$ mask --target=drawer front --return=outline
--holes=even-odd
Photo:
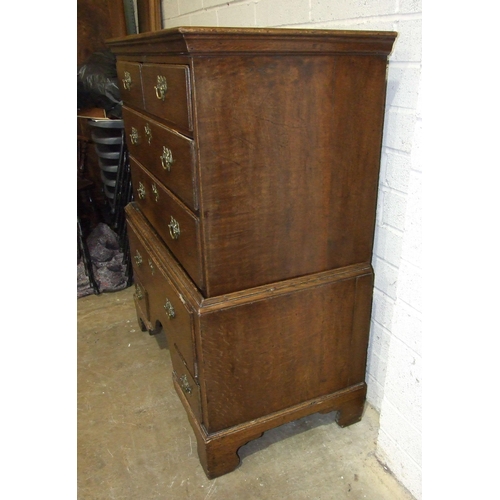
[[[117,61],[116,67],[117,69],[117,75],[122,98],[124,103],[144,110],[144,104],[142,88],[141,69],[140,64],[127,62]]]
[[[143,86],[144,102],[146,111],[176,125],[182,129],[188,131],[193,131],[192,121],[191,96],[189,77],[189,67],[181,65],[157,64],[143,64],[141,69]]]
[[[128,235],[130,252],[134,274],[134,278],[139,279],[144,286],[151,287],[151,281],[154,276],[156,267],[153,262],[147,251],[140,241],[134,230],[129,228]]]
[[[150,317],[149,298],[148,293],[146,289],[139,279],[135,278],[134,288],[135,286],[134,295],[134,300],[138,316],[142,321],[145,327],[149,329],[151,327],[150,322]]]
[[[192,315],[185,305],[185,300],[177,290],[169,279],[163,276],[158,292],[158,298],[161,304],[162,309],[161,313],[165,320],[161,321],[164,330],[167,336],[170,351],[177,350],[181,361],[192,377],[197,376],[195,363],[194,336],[194,323]]]
[[[130,154],[140,162],[170,190],[186,204],[192,210],[198,210],[197,199],[195,192],[195,164],[194,145],[193,141],[162,125],[155,121],[124,107],[123,112],[127,142]]]
[[[155,292],[157,288],[154,273],[156,267],[153,262],[148,253],[134,232],[129,228],[128,235],[133,271],[135,291],[134,295],[134,299],[137,311],[146,328],[151,331],[156,329],[157,312],[155,314]]]
[[[171,348],[170,351],[173,369],[173,376],[180,389],[183,393],[189,404],[195,416],[200,423],[202,421],[201,408],[200,388],[186,369],[176,349]]]
[[[142,212],[198,287],[201,291],[205,289],[202,270],[200,226],[199,219],[184,205],[177,199],[153,176],[139,163],[131,157],[131,174],[135,201]]]

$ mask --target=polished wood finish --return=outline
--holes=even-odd
[[[109,41],[109,46],[117,54],[119,79],[133,73],[131,89],[124,89],[124,117],[130,153],[135,200],[126,210],[137,287],[136,298],[138,320],[145,331],[166,333],[172,357],[174,385],[184,405],[198,441],[198,454],[208,478],[231,472],[239,463],[237,448],[271,428],[315,412],[337,411],[337,421],[342,427],[357,422],[362,415],[366,393],[365,374],[373,286],[372,251],[385,99],[387,61],[396,33],[286,29],[180,28]],[[165,76],[166,92],[158,94],[159,76]],[[165,165],[164,148],[168,148],[174,160]]]
[[[352,377],[350,361],[360,355],[360,351],[352,352],[352,343],[357,344],[356,332],[353,328],[353,318],[358,312],[355,307],[355,297],[359,299],[359,304],[370,304],[372,290],[365,290],[365,297],[359,297],[358,281],[365,277],[371,281],[371,270],[367,267],[353,269],[349,279],[344,272],[329,271],[329,277],[321,284],[297,279],[294,292],[278,293],[273,290],[236,307],[225,308],[211,314],[201,315],[200,329],[204,392],[207,418],[203,421],[208,432],[213,432],[234,426],[337,391],[349,386],[364,382],[364,376],[357,378]],[[279,398],[275,396],[279,387]]]
[[[205,167],[200,170],[201,200],[207,279],[207,295],[216,295],[265,283],[371,260],[383,115],[386,63],[384,59],[364,56],[345,56],[334,58],[323,56],[259,56],[220,57],[192,62],[196,83],[196,102],[200,164]]]

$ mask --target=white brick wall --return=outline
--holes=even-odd
[[[256,4],[257,18],[257,26],[277,26],[303,23],[306,20],[310,18],[309,9],[309,2],[302,0],[261,0]]]
[[[373,264],[376,273],[370,342],[367,367],[368,401],[381,412],[377,455],[418,500],[422,497],[421,480],[421,367],[422,363],[421,348],[421,221],[420,217],[422,170],[420,160],[420,150],[422,121],[419,110],[421,60],[422,0],[280,0],[162,0],[163,27],[186,26],[245,26],[385,30],[394,30],[399,33],[389,64],[386,110]]]
[[[389,12],[394,12],[397,4],[397,0],[338,0],[334,1],[316,0],[311,0],[311,21],[316,22],[351,19],[357,19],[383,15]],[[307,0],[303,3],[307,4]]]

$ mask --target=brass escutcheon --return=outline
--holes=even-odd
[[[163,153],[160,157],[161,159],[162,167],[166,170],[170,172],[173,161],[174,163],[172,152],[169,148],[163,146]]]
[[[169,318],[169,319],[173,319],[175,316],[175,311],[173,306],[167,297],[164,307],[164,308]]]
[[[124,89],[129,90],[130,90],[132,81],[130,73],[127,71],[124,72],[124,77],[122,80]]]
[[[151,270],[151,274],[154,275],[155,268],[154,267],[153,263],[151,259],[148,259],[148,263]]]
[[[167,82],[165,77],[158,74],[157,79],[157,84],[155,87],[156,97],[164,102],[165,98],[167,90]]]
[[[186,375],[182,375],[179,380],[180,380],[180,384],[182,389],[185,393],[190,394],[192,393],[192,389],[189,383]]]
[[[155,202],[158,202],[159,198],[159,194],[157,186],[153,182],[152,186],[152,190],[154,195]]]
[[[133,144],[135,145],[139,143],[140,139],[140,137],[136,128],[132,127],[131,129],[130,138],[131,144]]]
[[[170,235],[172,239],[176,240],[179,238],[180,234],[180,227],[178,222],[171,216],[170,223],[168,224]]]
[[[142,199],[144,199],[146,196],[146,191],[144,186],[141,181],[140,183],[139,181],[139,185],[137,189],[139,198]]]
[[[149,125],[149,123],[147,123],[144,128],[145,129],[145,133],[147,138],[148,144],[151,144],[152,137],[152,133],[151,129]]]
[[[138,250],[136,250],[136,255],[134,257],[135,260],[137,265],[141,265],[143,261],[142,257]]]

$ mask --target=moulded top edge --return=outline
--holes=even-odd
[[[292,52],[327,53],[331,52],[364,53],[387,55],[391,52],[397,33],[392,31],[380,31],[338,30],[282,28],[231,28],[209,27],[178,27],[107,40],[107,44],[115,54],[158,54],[162,53],[181,54],[191,54],[261,52]]]

